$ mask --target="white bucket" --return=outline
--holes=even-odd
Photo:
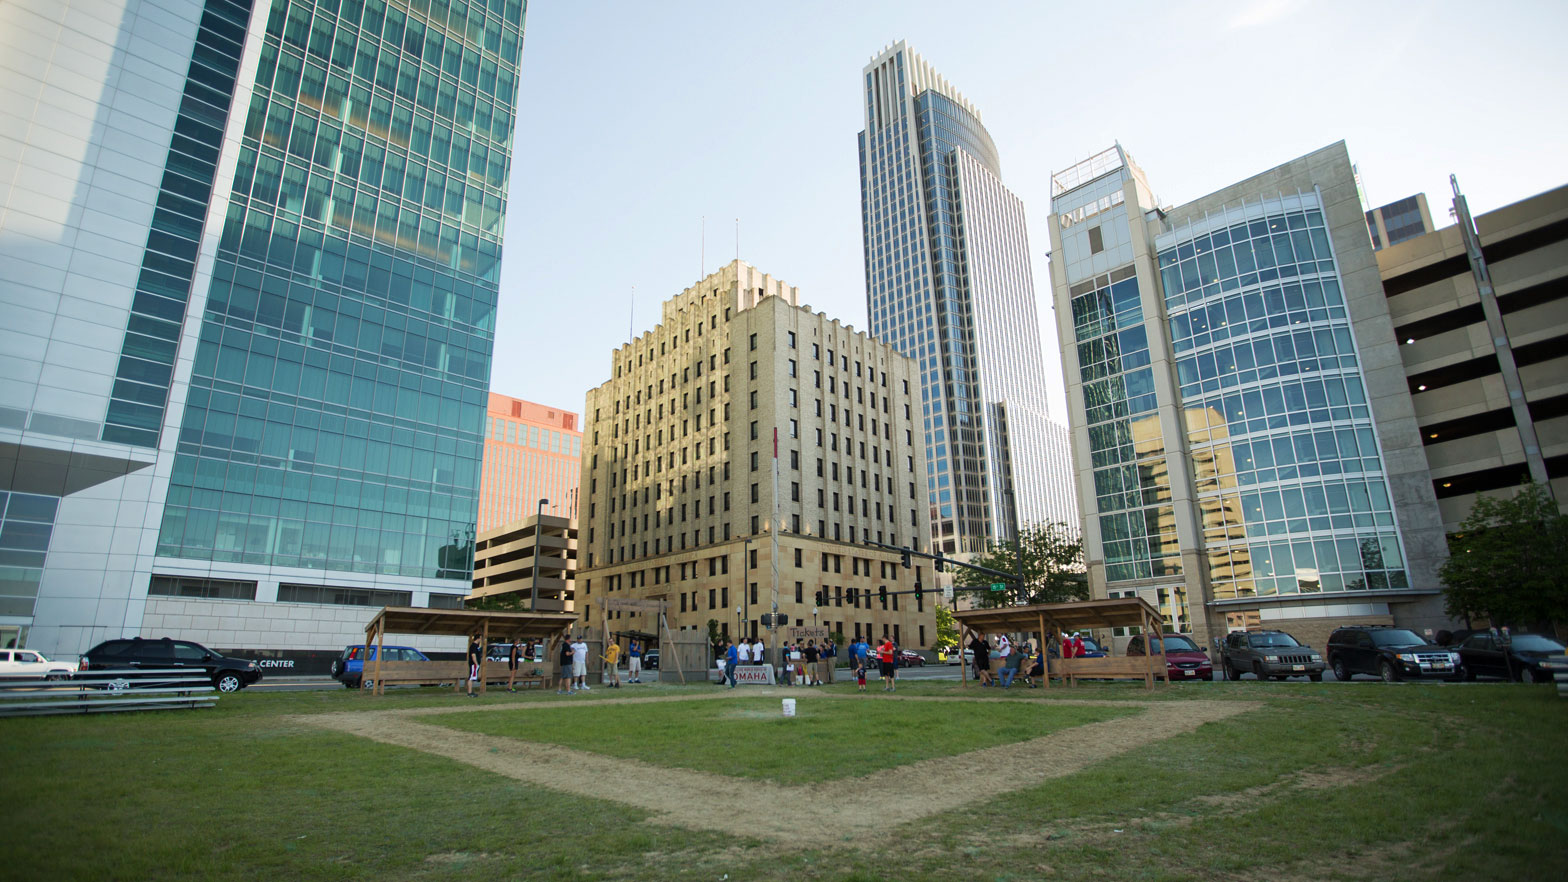
[[[795,716],[796,708],[796,700],[792,698],[787,698],[782,700],[782,712],[784,717],[791,717]]]

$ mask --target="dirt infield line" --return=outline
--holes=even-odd
[[[666,767],[559,746],[460,731],[418,721],[419,716],[456,712],[511,712],[547,707],[608,703],[641,703],[692,698],[647,698],[514,707],[428,708],[299,716],[293,722],[333,730],[444,757],[544,788],[631,805],[648,811],[654,823],[778,840],[798,845],[821,845],[916,820],[962,804],[979,801],[1073,773],[1130,750],[1260,707],[1259,702],[1203,701],[1162,702],[1059,700],[1071,704],[1144,708],[1138,716],[1078,726],[1030,740],[926,760],[864,776],[797,786]]]

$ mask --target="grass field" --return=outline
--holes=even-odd
[[[212,710],[0,721],[0,794],[12,820],[0,842],[0,867],[14,879],[540,879],[885,880],[1180,879],[1568,879],[1568,705],[1549,688],[1515,685],[1249,684],[1187,684],[1149,694],[1124,684],[1004,694],[940,683],[909,683],[894,700],[839,685],[801,696],[801,717],[782,720],[776,697],[693,686],[624,690],[626,697],[669,697],[617,706],[537,694],[468,700],[429,690],[407,690],[379,699],[352,692],[238,694]],[[613,794],[648,792],[671,780],[686,786],[714,822],[694,827]],[[1082,764],[1034,781],[1017,765],[1033,743],[1033,763],[1053,764],[1061,751],[1088,750]],[[520,781],[509,764],[564,754],[562,777]],[[748,820],[777,810],[810,837],[747,834]],[[360,736],[399,737],[403,729],[429,736],[420,750]],[[864,823],[884,809],[904,819],[882,830]],[[1110,705],[1063,703],[1067,698],[1132,702]],[[963,770],[921,779],[908,771]],[[876,802],[882,792],[900,794],[896,806]]]

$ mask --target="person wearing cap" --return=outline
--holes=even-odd
[[[1086,650],[1084,642],[1079,632],[1075,631],[1072,638],[1073,646],[1073,657],[1077,658],[1081,658],[1085,656]]]

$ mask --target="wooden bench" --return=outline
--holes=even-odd
[[[464,661],[389,661],[380,663],[379,672],[375,660],[367,663],[362,675],[364,684],[373,684],[375,694],[383,694],[385,685],[451,685],[455,691],[465,691],[470,668]],[[545,688],[551,679],[548,667],[535,664],[520,664],[516,683],[523,688]],[[509,672],[505,662],[488,660],[480,666],[481,687],[488,684],[504,685],[508,680]],[[522,673],[536,668],[542,671],[538,675]]]
[[[1147,688],[1152,689],[1156,679],[1166,677],[1165,660],[1160,656],[1125,656],[1123,657],[1081,658],[1066,659],[1054,658],[1049,660],[1050,675],[1065,678],[1069,686],[1075,686],[1078,678],[1119,679],[1143,680]]]

